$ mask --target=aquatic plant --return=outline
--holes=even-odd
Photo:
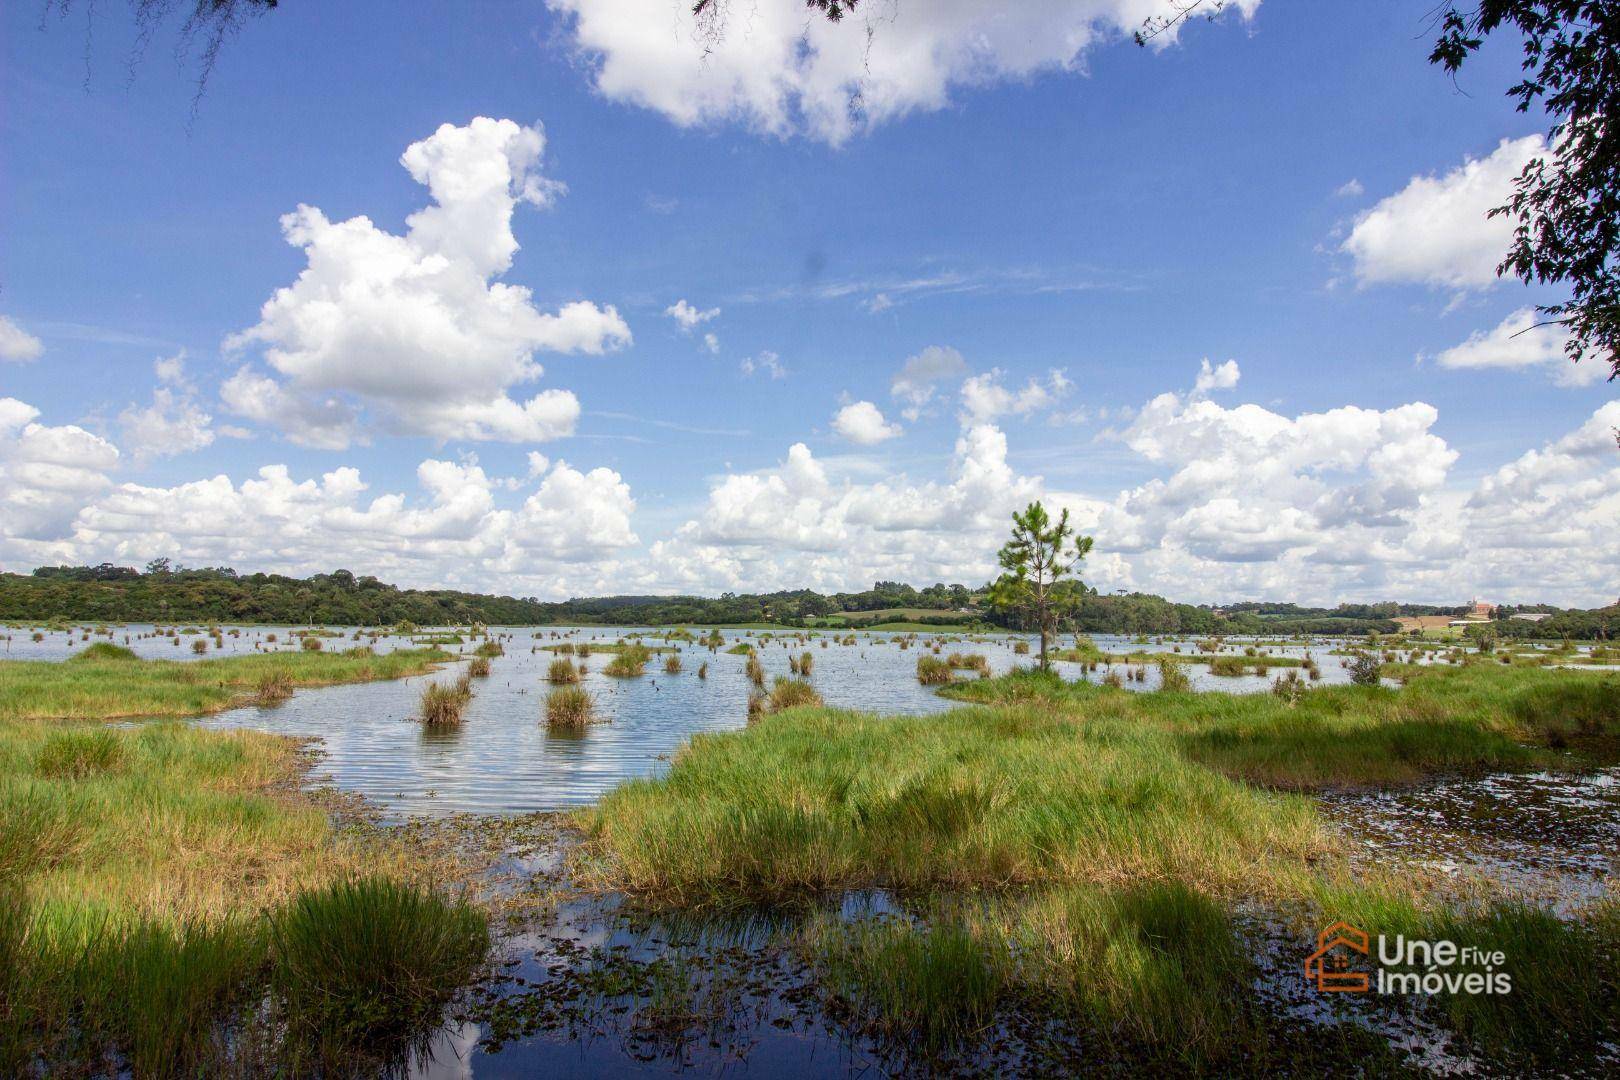
[[[605,674],[615,677],[634,677],[643,675],[651,654],[646,647],[636,644],[626,646],[615,654],[604,670]]]
[[[580,671],[573,662],[564,657],[560,657],[550,662],[547,669],[547,680],[553,683],[577,683],[580,678]]]
[[[125,764],[126,752],[124,741],[113,731],[105,729],[71,729],[50,733],[35,757],[34,770],[41,777],[74,780],[121,771]]]
[[[293,690],[292,681],[287,672],[278,670],[263,673],[254,684],[253,699],[254,703],[262,707],[278,704],[292,696]]]
[[[585,728],[594,718],[594,700],[587,690],[576,685],[558,685],[549,692],[546,699],[546,718],[549,725],[562,728]]]
[[[70,662],[85,663],[111,661],[140,661],[139,656],[131,649],[105,642],[98,642],[83,649],[69,658]]]
[[[491,670],[490,660],[487,656],[475,656],[468,662],[467,674],[472,677],[489,677]]]
[[[482,964],[489,947],[487,917],[465,902],[447,900],[432,892],[377,876],[306,891],[270,920],[271,981],[295,1051],[307,1049],[311,1064],[347,1060],[358,1050],[385,1049],[431,1032],[439,1026],[442,1009],[455,989],[468,982]]]
[[[472,696],[469,677],[465,673],[454,684],[430,683],[423,690],[419,705],[423,722],[430,725],[448,725],[461,723],[462,713]]]
[[[663,667],[665,673],[671,675],[681,674],[682,670],[682,663],[679,653],[672,653],[665,660]]]
[[[1379,686],[1382,678],[1382,664],[1376,654],[1359,650],[1348,662],[1347,667],[1351,682],[1360,686]]]
[[[1157,660],[1157,666],[1160,678],[1159,691],[1171,693],[1183,693],[1192,691],[1192,681],[1179,662],[1162,657]]]
[[[952,669],[948,663],[931,655],[918,656],[916,667],[916,676],[919,682],[924,685],[940,685],[950,683],[953,677]]]

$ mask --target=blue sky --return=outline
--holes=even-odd
[[[1249,4],[1146,51],[1123,37],[1153,0],[1040,0],[998,22],[977,4],[879,6],[841,28],[739,9],[709,59],[673,0],[554,0],[553,4],[285,5],[229,42],[194,112],[195,74],[161,33],[129,78],[132,27],[120,5],[43,20],[30,4],[6,9],[0,306],[14,361],[0,363],[0,565],[153,558],[305,572],[342,565],[412,585],[451,584],[525,594],[859,586],[875,578],[984,581],[1009,508],[1032,496],[1068,506],[1098,539],[1092,581],[1203,601],[1250,598],[1611,601],[1620,477],[1603,433],[1620,419],[1612,386],[1558,362],[1551,330],[1510,337],[1514,313],[1558,294],[1488,279],[1502,227],[1481,219],[1545,127],[1502,97],[1517,68],[1508,43],[1487,50],[1456,86],[1425,62],[1430,39],[1424,4]],[[421,293],[351,304],[363,257],[294,293],[273,320],[260,309],[313,265],[279,222],[301,204],[370,229],[329,245],[411,243],[408,217],[434,201],[400,158],[415,143],[445,176],[509,169],[492,203],[450,209],[451,261],[510,232],[517,249],[480,255],[427,298],[458,343],[439,345],[425,322],[394,352],[379,342],[421,312]],[[896,380],[918,355],[938,362],[927,401]],[[514,322],[489,305],[509,285],[531,290]],[[666,311],[678,303],[711,316],[686,328]],[[575,304],[578,321],[529,325]]]

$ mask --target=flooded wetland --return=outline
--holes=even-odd
[[[226,626],[200,634],[132,625],[89,634],[10,634],[8,659],[63,663],[99,641],[184,665],[315,653],[366,665],[423,655],[419,670],[223,701],[188,727],[289,737],[308,755],[300,784],[329,809],[341,835],[390,838],[488,917],[490,947],[481,969],[374,1065],[413,1077],[758,1073],[764,1075],[1059,1073],[1177,1068],[1195,1072],[1312,1074],[1349,1055],[1371,1073],[1568,1072],[1572,1052],[1594,1073],[1611,1067],[1607,1005],[1592,1001],[1526,1037],[1518,1002],[1317,993],[1299,976],[1320,924],[1337,919],[1536,952],[1507,959],[1528,1008],[1545,1008],[1545,985],[1595,956],[1610,964],[1620,786],[1599,745],[1620,693],[1599,664],[1550,665],[1527,650],[1508,660],[1425,651],[1387,656],[1379,686],[1350,686],[1359,642],[1067,638],[1054,644],[1054,675],[1030,671],[1032,638],[1009,634],[567,628],[369,632]],[[562,678],[588,695],[589,724],[547,723],[547,700]],[[424,690],[467,686],[454,722],[423,722]],[[1502,720],[1460,729],[1448,714],[1511,700]],[[119,728],[137,732],[166,722],[129,716]],[[1191,677],[1188,690],[1161,690],[1176,673]],[[804,693],[773,707],[785,684]]]

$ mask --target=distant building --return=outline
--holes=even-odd
[[[1493,618],[1495,609],[1492,605],[1475,600],[1464,614],[1462,618],[1467,621],[1487,621]]]
[[[1510,618],[1534,622],[1538,622],[1550,618],[1553,613],[1537,612],[1514,613]]]

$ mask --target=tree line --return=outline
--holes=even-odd
[[[303,578],[264,573],[240,574],[228,567],[183,568],[160,558],[143,570],[115,565],[41,567],[30,574],[0,573],[0,620],[15,622],[215,622],[392,626],[407,622],[423,626],[480,623],[492,625],[714,625],[765,623],[794,627],[829,624],[852,628],[882,625],[890,609],[909,609],[903,621],[945,627],[987,626],[1035,631],[1035,618],[1016,606],[998,608],[988,602],[989,590],[958,584],[935,584],[920,589],[903,582],[879,581],[869,590],[823,594],[808,589],[718,596],[621,595],[547,602],[531,597],[479,594],[446,589],[405,589],[342,569]],[[1063,610],[1049,631],[1130,635],[1255,635],[1391,633],[1398,615],[1460,615],[1466,608],[1388,603],[1309,607],[1286,603],[1246,602],[1223,607],[1178,603],[1147,593],[1107,594],[1069,578]],[[1602,639],[1620,628],[1620,609],[1568,610],[1536,605],[1553,616],[1539,623],[1504,619],[1495,623],[1505,635]]]

